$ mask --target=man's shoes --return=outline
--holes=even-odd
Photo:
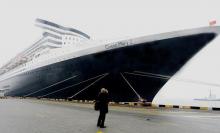
[[[106,128],[106,126],[100,126],[100,128]]]

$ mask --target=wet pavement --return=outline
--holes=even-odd
[[[96,127],[96,123],[98,115],[98,112],[93,110],[93,105],[85,104],[70,103],[66,102],[44,101],[40,100],[20,99],[0,99],[0,132],[3,133],[187,133],[193,133],[197,132],[204,133],[220,133],[220,112],[196,111],[186,111],[175,109],[176,110],[158,109],[144,109],[124,107],[119,107],[111,106],[108,115],[107,113],[106,124],[107,128],[101,129]]]

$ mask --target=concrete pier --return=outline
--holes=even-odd
[[[165,109],[154,109],[138,108],[124,107],[110,106],[110,109],[106,119],[106,124],[107,128],[103,129],[96,127],[98,112],[93,110],[93,104],[80,104],[68,102],[61,102],[41,100],[21,99],[0,99],[0,131],[4,133],[137,133],[193,133],[197,132],[204,133],[219,133],[220,129],[220,112],[196,110]]]

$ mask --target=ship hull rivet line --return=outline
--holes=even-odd
[[[136,95],[137,96],[139,101],[143,101],[143,99],[132,86],[127,79],[126,79],[122,73],[120,73],[120,74],[125,81],[132,90]]]
[[[88,79],[75,84],[62,88],[54,91],[38,97],[41,98],[42,98],[50,95],[58,92],[63,91],[67,89],[81,84],[89,81],[97,78],[102,76],[106,74],[107,73],[103,74],[102,74]]]
[[[54,86],[64,82],[71,79],[75,78],[79,75],[75,75],[73,76],[68,78],[61,81],[55,83],[46,87],[36,91],[28,94],[26,95],[23,96],[25,97],[30,96],[39,92],[47,89]]]
[[[105,74],[96,80],[92,83],[81,90],[75,94],[67,98],[71,99],[78,95],[79,94],[87,89],[91,86],[93,85],[108,75],[110,73],[105,73]]]

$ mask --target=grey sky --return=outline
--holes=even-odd
[[[0,0],[0,14],[1,18],[0,31],[1,40],[0,49],[0,67],[11,58],[39,39],[41,35],[41,30],[34,26],[35,19],[40,18],[55,22],[61,25],[72,27],[81,30],[89,35],[94,39],[109,39],[117,37],[130,36],[137,36],[153,34],[188,28],[194,28],[204,26],[208,26],[209,20],[217,20],[217,24],[220,20],[220,10],[219,6],[220,4],[219,0],[150,0],[86,0],[39,0],[35,1],[31,0]],[[217,51],[216,48],[214,54]]]
[[[150,1],[146,0],[141,1],[137,0],[130,1],[128,0],[91,0],[93,1],[87,0],[39,0],[35,1],[31,0],[0,0],[0,13],[1,19],[0,32],[1,38],[0,61],[0,65],[4,64],[7,61],[39,38],[41,30],[34,26],[34,19],[39,18],[50,20],[62,25],[73,27],[81,30],[89,34],[95,39],[102,39],[126,36],[132,36],[145,35],[181,29],[208,25],[209,20],[215,19],[220,20],[218,1],[212,1],[208,0],[204,1],[198,0],[193,1],[189,0],[180,1],[174,0],[159,1],[155,0]]]

